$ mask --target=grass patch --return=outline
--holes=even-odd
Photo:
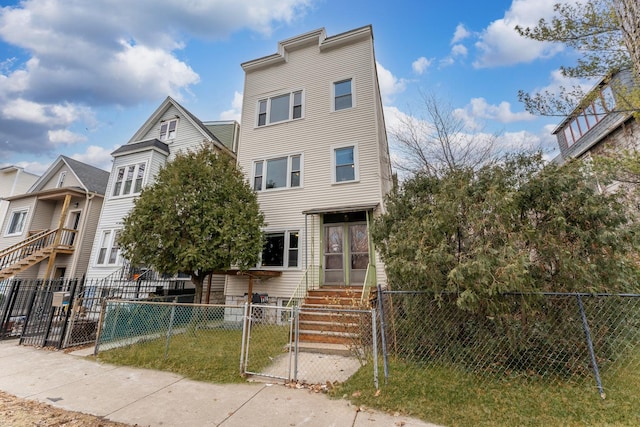
[[[579,382],[553,381],[531,378],[495,378],[467,373],[453,367],[415,364],[395,361],[389,365],[390,381],[384,386],[380,368],[380,391],[373,386],[373,368],[371,362],[365,365],[347,381],[334,389],[332,397],[350,399],[353,403],[390,412],[398,412],[434,423],[447,426],[632,426],[640,425],[640,371],[635,363],[619,363],[614,374],[604,370],[602,379],[608,399],[601,400],[592,377],[584,378]],[[218,383],[237,383],[245,381],[239,372],[239,367],[242,333],[240,329],[210,329],[185,332],[171,337],[168,358],[164,358],[166,340],[162,338],[99,353],[98,359],[107,363],[168,371],[196,380]],[[259,372],[281,353],[288,342],[289,326],[255,325],[252,329],[250,348],[250,370]]]
[[[166,342],[164,337],[99,353],[98,360],[108,363],[172,372],[194,380],[218,383],[237,383],[246,381],[239,373],[242,330],[213,329],[190,331],[172,336],[167,358],[164,358]],[[271,357],[281,354],[288,341],[288,326],[266,325],[253,326],[250,347],[250,366],[253,371],[259,371],[271,363]]]
[[[418,365],[396,362],[389,366],[389,382],[384,386],[382,377],[379,393],[375,389],[371,364],[364,366],[352,377],[333,391],[333,396],[339,398],[345,397],[354,403],[391,412],[398,412],[434,423],[449,426],[583,426],[587,425],[610,426],[640,426],[640,372],[631,366],[603,379],[608,395],[606,400],[602,401],[592,378],[588,378],[579,384],[517,378],[491,380],[486,377],[461,372],[451,367]]]

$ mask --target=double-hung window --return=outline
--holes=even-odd
[[[96,263],[99,265],[114,265],[117,263],[120,250],[118,240],[119,230],[105,230],[102,234]]]
[[[263,249],[261,265],[272,267],[287,267],[294,268],[299,266],[299,230],[288,230],[286,231],[269,233],[265,233],[265,244]]]
[[[66,176],[67,171],[62,171],[59,175],[56,187],[59,188],[63,187]]]
[[[270,124],[302,118],[303,110],[303,94],[301,90],[264,99],[258,101],[258,109],[257,126],[263,126]]]
[[[301,176],[302,172],[301,165],[301,154],[295,154],[281,157],[255,161],[253,171],[253,190],[259,191],[282,188],[293,188],[301,186]]]
[[[352,87],[352,79],[348,79],[336,82],[335,82],[333,86],[334,96],[334,106],[333,104],[334,111],[345,109],[352,108],[353,104]]]
[[[162,141],[172,140],[175,139],[176,135],[178,120],[176,117],[175,119],[167,120],[161,123],[159,139]]]
[[[21,210],[17,210],[12,212],[10,221],[8,227],[6,231],[6,235],[18,235],[23,233],[26,222],[26,218],[28,213],[28,209],[23,209]]]
[[[333,167],[333,177],[335,183],[354,181],[358,180],[357,157],[357,147],[354,145],[338,147],[333,149],[332,157]]]
[[[137,163],[139,164],[130,165],[118,168],[113,188],[112,196],[123,196],[140,193],[144,179],[145,167],[146,167],[145,163]]]

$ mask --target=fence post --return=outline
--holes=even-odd
[[[176,303],[177,299],[178,298],[174,299],[174,303],[172,304],[171,309],[169,323],[167,331],[166,343],[165,347],[164,358],[166,360],[168,356],[169,347],[172,333],[172,329],[174,321],[176,308]]]
[[[72,311],[74,307],[75,294],[78,287],[78,279],[76,278],[71,282],[72,284],[70,291],[70,298],[68,303],[64,312],[64,320],[62,330],[60,334],[60,338],[57,347],[59,351],[63,346],[66,347],[66,342],[68,341],[67,332],[72,333],[73,325],[70,327],[69,323],[76,319],[71,317]]]
[[[298,345],[299,341],[299,323],[300,307],[297,305],[295,305],[293,315],[294,313],[294,332],[295,336],[294,347],[294,371],[293,379],[296,383],[298,379],[298,359],[299,349]]]
[[[248,309],[249,307],[248,302],[245,302],[244,307],[243,322],[242,339],[241,348],[240,363],[239,370],[241,375],[244,375],[245,369],[245,346],[248,346],[247,339],[248,329]]]
[[[33,307],[39,287],[38,286],[34,286],[27,305],[28,309],[23,325],[23,328],[20,337],[19,342],[20,346],[22,343],[23,345],[24,335],[27,331],[27,328],[33,312]]]
[[[104,327],[104,323],[107,304],[107,299],[103,298],[101,302],[101,307],[96,338],[96,343],[94,347],[94,356],[98,356],[100,340],[102,335],[102,328]]]
[[[377,391],[379,387],[378,374],[378,361],[377,338],[377,334],[376,313],[376,309],[372,307],[371,311],[372,333],[372,341],[373,357],[374,379],[374,385]]]
[[[385,380],[385,386],[388,382],[388,361],[386,339],[386,335],[384,313],[384,296],[381,285],[377,283],[377,293],[378,297],[377,299],[378,303],[379,313],[381,332],[381,339],[383,362],[383,368]]]
[[[604,393],[602,385],[598,366],[594,350],[589,327],[586,316],[581,296],[580,293],[576,295],[581,315],[583,327],[585,333],[594,374],[600,395],[603,400],[606,398],[606,394]]]

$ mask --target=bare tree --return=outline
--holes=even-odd
[[[631,62],[636,73],[636,77],[640,77],[640,3],[636,0],[613,0],[613,6],[621,31],[623,40],[629,55]]]
[[[433,94],[422,94],[423,117],[418,117],[411,114],[400,117],[397,124],[388,130],[391,138],[396,143],[398,155],[394,159],[393,164],[397,170],[411,174],[421,173],[440,177],[444,172],[464,167],[470,167],[474,170],[496,159],[495,143],[498,135],[490,135],[476,131],[472,133],[465,131],[465,123],[463,119],[455,115],[450,105]]]

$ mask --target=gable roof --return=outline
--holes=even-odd
[[[232,155],[236,155],[218,139],[198,118],[172,98],[169,95],[142,126],[132,137],[126,145],[138,142],[155,126],[167,109],[172,106],[178,110],[182,115],[187,120],[200,132],[205,139],[213,142],[216,147]]]
[[[46,183],[52,179],[55,172],[60,164],[64,163],[75,176],[81,184],[81,189],[90,193],[105,194],[110,173],[101,169],[73,159],[64,155],[60,155],[34,184],[27,193],[32,193],[40,191]]]

